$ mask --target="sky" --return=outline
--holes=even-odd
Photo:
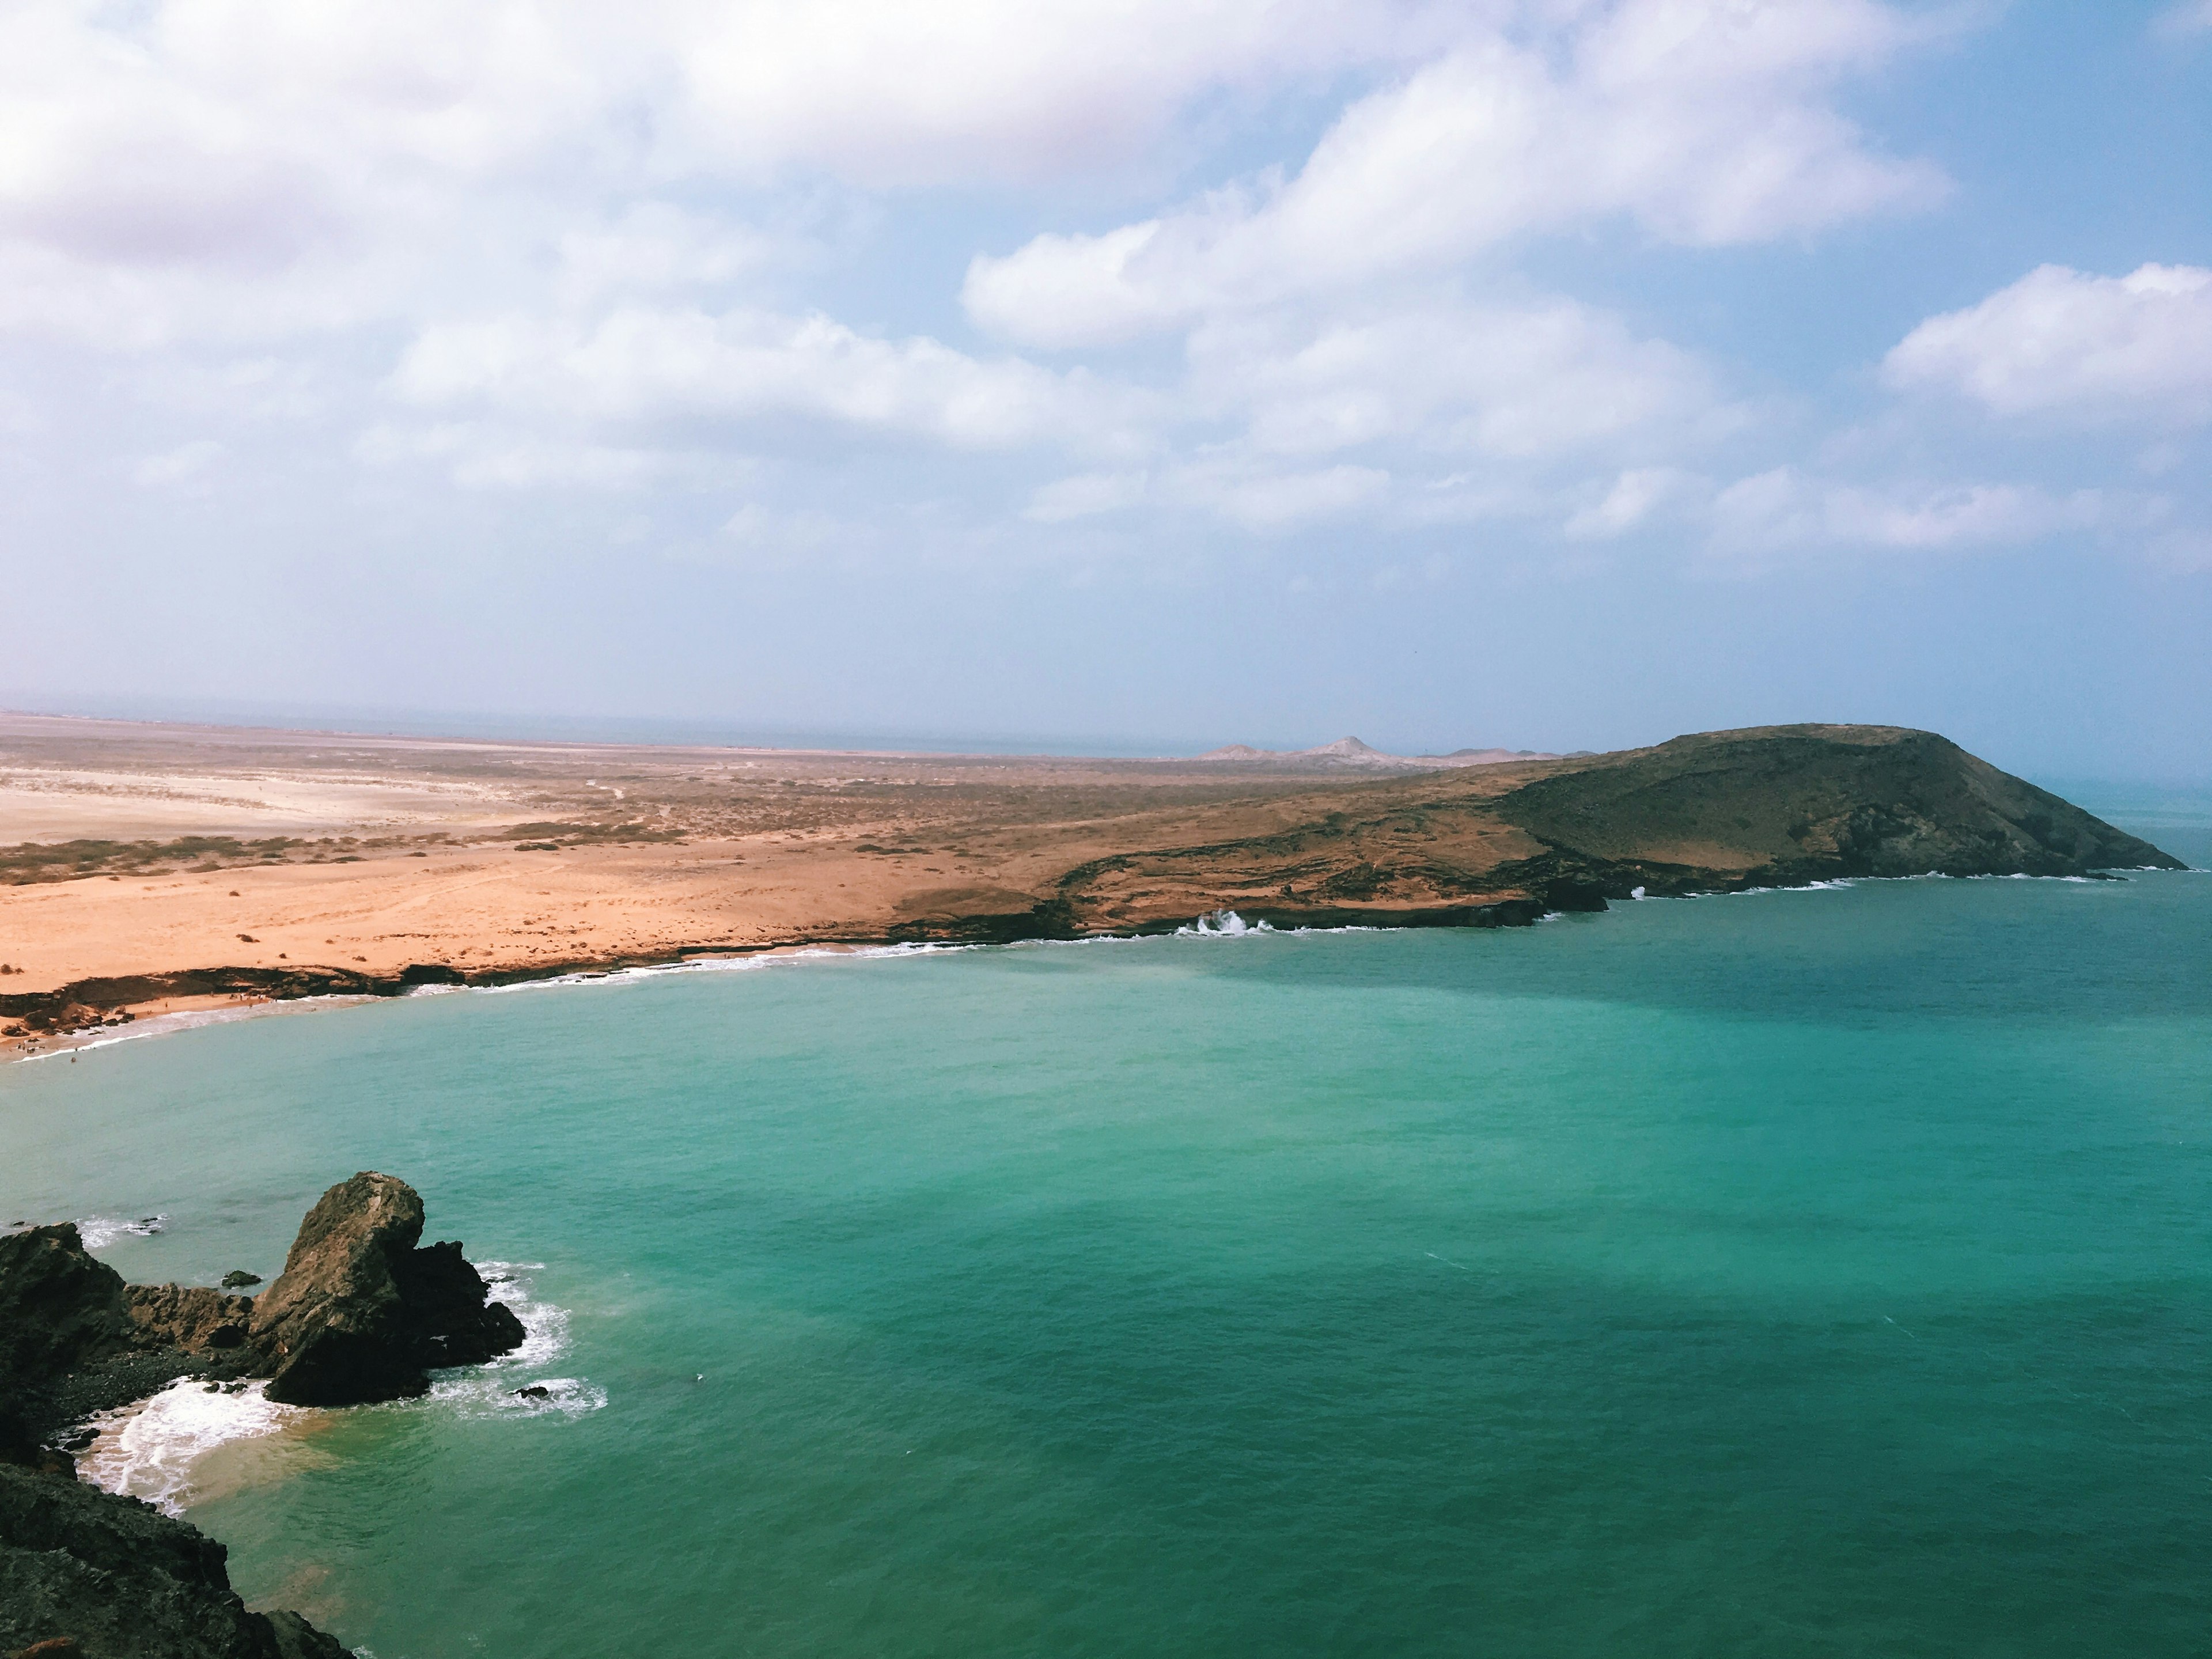
[[[490,721],[657,721],[721,731],[1183,749],[1360,737],[1386,749],[1620,747],[1700,729],[1813,719],[1924,726],[2030,775],[2212,781],[2212,4],[1821,0],[985,0],[532,4],[512,0],[16,0],[0,10],[0,703],[49,710],[445,711]]]

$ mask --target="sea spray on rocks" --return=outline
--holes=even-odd
[[[185,1376],[143,1401],[100,1414],[91,1422],[95,1438],[77,1457],[79,1476],[103,1490],[142,1499],[171,1516],[179,1516],[198,1494],[192,1477],[208,1455],[226,1445],[276,1435],[309,1418],[309,1410],[269,1401],[264,1382],[212,1382]]]

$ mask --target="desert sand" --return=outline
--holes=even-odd
[[[1166,837],[1184,820],[1229,817],[1264,827],[1268,803],[1377,777],[1370,750],[1338,768],[1297,756],[1188,762],[451,741],[0,715],[0,994],[19,996],[100,980],[210,968],[329,969],[381,981],[428,963],[474,975],[533,973],[926,932],[933,919],[1030,909],[1071,865]],[[238,1002],[252,992],[157,997],[119,1005],[140,1016]]]

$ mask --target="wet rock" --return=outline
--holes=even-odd
[[[236,1291],[264,1283],[262,1276],[240,1270],[234,1270],[224,1274],[220,1282],[222,1288],[227,1291]]]
[[[425,1218],[420,1197],[407,1183],[387,1175],[364,1171],[328,1190],[306,1218],[278,1279],[254,1302],[246,1341],[270,1370],[269,1398],[293,1404],[343,1405],[416,1395],[427,1390],[428,1368],[483,1361],[520,1346],[521,1324],[503,1304],[488,1302],[489,1290],[455,1242],[417,1248]]]

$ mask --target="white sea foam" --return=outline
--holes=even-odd
[[[1234,909],[1221,909],[1201,915],[1192,924],[1178,927],[1176,932],[1177,937],[1207,938],[1237,938],[1276,932],[1265,919],[1249,925]]]
[[[88,1250],[100,1250],[127,1237],[150,1237],[163,1231],[167,1216],[158,1214],[135,1219],[128,1219],[108,1217],[90,1217],[79,1219],[76,1224],[82,1243]]]
[[[143,1401],[94,1417],[90,1423],[96,1437],[77,1461],[81,1475],[103,1490],[143,1498],[171,1515],[179,1515],[196,1493],[194,1474],[207,1456],[225,1445],[272,1436],[312,1415],[308,1409],[271,1402],[264,1397],[264,1382],[214,1384],[185,1377]]]
[[[563,974],[495,986],[428,984],[415,988],[406,994],[416,997],[453,994],[503,994],[574,987],[629,983],[684,974],[753,971],[804,963],[851,960],[878,960],[964,951],[984,948],[972,944],[903,943],[868,946],[818,946],[769,951],[742,956],[702,957],[678,962]]]
[[[1785,886],[1759,886],[1730,890],[1720,896],[1747,896],[1781,893],[1796,893],[1819,891],[1847,890],[1856,884],[1853,878],[1838,878],[1828,880],[1820,880]],[[1705,896],[1709,895],[1692,895],[1688,896]]]
[[[605,1407],[608,1398],[605,1389],[586,1380],[541,1374],[565,1354],[569,1346],[568,1310],[534,1297],[527,1274],[543,1268],[544,1264],[488,1261],[477,1264],[490,1287],[492,1298],[506,1304],[523,1325],[526,1338],[519,1348],[485,1364],[434,1371],[430,1390],[422,1405],[468,1417],[556,1414],[574,1418]],[[523,1389],[543,1389],[543,1395],[520,1393]]]
[[[140,1402],[96,1415],[85,1425],[94,1438],[77,1459],[80,1474],[103,1490],[142,1498],[173,1516],[210,1494],[208,1459],[223,1449],[308,1427],[331,1416],[322,1409],[285,1405],[266,1400],[264,1381],[216,1384],[186,1377]],[[496,1300],[503,1301],[524,1324],[525,1340],[518,1349],[486,1364],[434,1371],[428,1395],[382,1409],[448,1411],[467,1418],[554,1415],[574,1418],[606,1406],[606,1390],[584,1378],[543,1375],[569,1347],[568,1310],[532,1297],[527,1274],[543,1263],[478,1263]],[[518,1393],[522,1389],[543,1389],[543,1395]]]

